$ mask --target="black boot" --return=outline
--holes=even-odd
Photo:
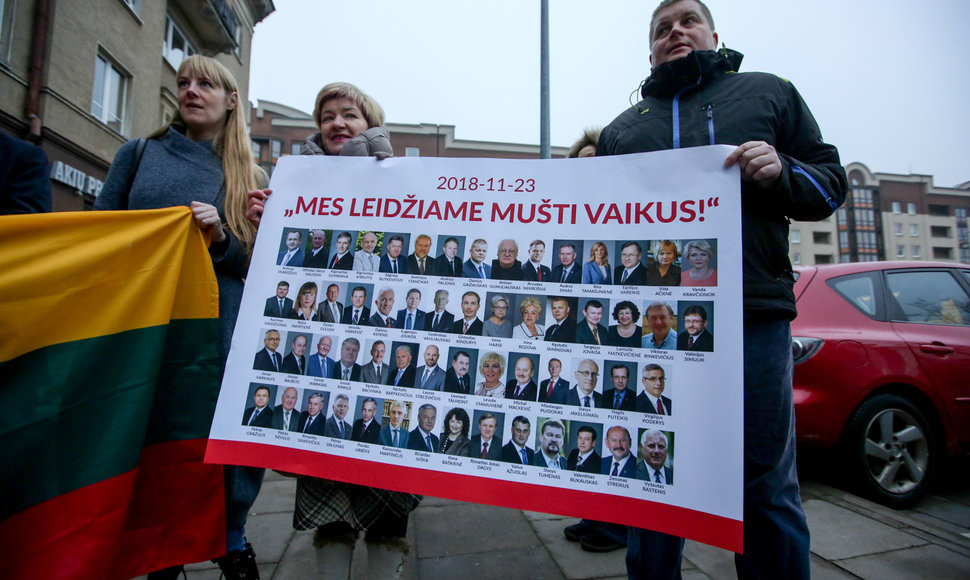
[[[226,580],[259,580],[259,575],[257,566],[255,560],[255,555],[251,544],[246,543],[245,549],[241,551],[232,551],[214,561],[219,565]]]

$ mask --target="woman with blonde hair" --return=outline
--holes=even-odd
[[[177,112],[169,123],[144,140],[129,141],[118,150],[94,207],[98,210],[151,209],[188,205],[199,227],[211,234],[209,252],[217,278],[219,295],[220,359],[224,369],[240,304],[256,227],[246,219],[247,192],[265,185],[266,176],[253,161],[244,110],[240,105],[236,81],[226,67],[210,57],[195,55],[184,60],[177,71]],[[248,467],[226,466],[227,554],[216,560],[227,578],[258,578],[254,554],[244,535],[247,514],[259,491],[264,470]],[[152,578],[173,578],[182,570],[180,566],[153,573]],[[209,386],[217,392],[219,383]]]
[[[654,247],[654,259],[646,268],[647,285],[656,286],[679,286],[681,278],[681,268],[673,263],[678,259],[679,255],[676,243],[671,240],[660,240]]]
[[[515,327],[513,331],[513,338],[537,340],[543,340],[545,330],[542,326],[538,324],[538,319],[541,317],[543,309],[542,303],[535,296],[527,296],[522,301],[520,305],[520,311],[522,322]]]
[[[717,270],[709,263],[716,257],[711,244],[705,239],[689,241],[685,244],[683,255],[691,267],[681,273],[681,286],[717,286]]]
[[[597,241],[591,246],[589,260],[583,265],[582,276],[582,283],[587,284],[597,284],[612,285],[611,267],[608,258],[608,250],[606,244],[601,241]]]
[[[316,301],[318,290],[316,283],[308,281],[301,286],[293,306],[287,318],[308,321],[317,321],[321,319],[317,309],[317,301]]]
[[[475,395],[493,398],[504,398],[505,392],[504,378],[506,365],[506,360],[502,355],[495,352],[488,352],[482,357],[479,368],[480,374],[483,379],[476,387]]]

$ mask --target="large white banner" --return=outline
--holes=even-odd
[[[731,147],[715,146],[637,155],[569,160],[282,157],[272,177],[273,192],[262,220],[209,443],[206,460],[257,466],[410,492],[609,521],[665,531],[737,551],[742,547],[742,317],[739,174],[722,166]]]

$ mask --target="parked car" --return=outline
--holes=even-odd
[[[801,444],[839,450],[843,464],[835,466],[873,499],[895,508],[909,507],[925,492],[945,457],[970,450],[970,267],[951,263],[913,262],[872,262],[797,267],[795,291],[799,315],[793,322],[794,390],[798,438]]]

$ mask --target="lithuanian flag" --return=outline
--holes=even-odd
[[[0,217],[0,558],[0,576],[7,578],[130,578],[162,567],[218,557],[225,552],[224,488],[221,466],[201,464],[219,386],[217,285],[205,242],[186,207],[149,211],[85,212]]]

